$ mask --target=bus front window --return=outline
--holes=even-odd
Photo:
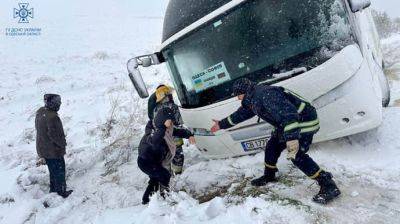
[[[168,46],[163,52],[177,89],[177,93],[184,108],[192,108],[204,106],[230,98],[232,82],[241,77],[246,77],[258,82],[264,82],[273,78],[272,74],[280,73],[300,67],[311,69],[318,66],[329,59],[344,47],[354,43],[350,26],[345,8],[341,0],[314,0],[302,1],[280,0],[258,0],[246,2],[229,12],[224,14],[181,39]]]

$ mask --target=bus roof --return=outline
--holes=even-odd
[[[232,0],[170,0],[165,14],[163,30],[162,42],[164,42],[175,34],[217,9],[231,1]]]

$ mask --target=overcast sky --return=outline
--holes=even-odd
[[[373,7],[381,11],[386,11],[390,16],[395,17],[400,17],[400,0],[372,0]]]

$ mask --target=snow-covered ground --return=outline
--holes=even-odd
[[[0,223],[10,224],[27,223],[234,223],[397,223],[400,218],[400,141],[398,137],[400,130],[399,102],[400,96],[400,36],[398,35],[383,41],[388,73],[391,79],[393,106],[384,110],[384,122],[378,129],[346,138],[314,145],[310,153],[324,168],[332,172],[343,193],[340,198],[327,206],[320,206],[311,201],[312,196],[318,191],[318,187],[283,158],[279,163],[280,181],[266,187],[254,188],[249,185],[249,179],[262,174],[263,153],[252,156],[221,160],[205,160],[194,147],[186,147],[186,168],[184,174],[173,179],[172,186],[175,192],[165,201],[154,196],[149,205],[141,205],[141,197],[148,178],[137,168],[135,147],[146,122],[146,101],[139,99],[126,75],[125,62],[135,53],[149,52],[159,42],[162,22],[159,17],[130,17],[129,13],[113,18],[113,11],[97,12],[103,17],[87,16],[88,2],[81,7],[72,8],[77,16],[66,29],[81,35],[63,36],[64,31],[54,24],[48,24],[41,39],[30,38],[17,40],[1,36],[0,65],[0,157]],[[46,166],[36,167],[34,113],[42,104],[42,94],[49,91],[61,93],[64,102],[60,113],[67,134],[68,152],[66,156],[68,185],[74,192],[67,200],[52,194],[48,194],[48,172]],[[160,83],[169,82],[165,67],[158,67],[145,72],[145,78],[152,90]],[[91,42],[81,40],[84,36],[99,40]],[[107,29],[114,30],[113,34],[106,33]],[[96,37],[97,33],[104,33],[104,36]]]

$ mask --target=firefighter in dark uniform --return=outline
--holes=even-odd
[[[167,107],[173,110],[174,116],[174,125],[177,127],[182,127],[183,123],[182,118],[180,114],[178,106],[174,102],[172,95],[173,88],[165,85],[160,85],[153,94],[149,97],[148,104],[148,112],[149,122],[147,126],[147,133],[153,129],[152,124],[153,119],[155,114],[162,108]],[[173,173],[177,175],[183,172],[184,159],[183,146],[184,143],[182,138],[176,137],[175,141],[177,149],[174,157],[171,163],[171,169]]]
[[[307,153],[312,142],[313,136],[319,129],[319,122],[315,108],[308,102],[298,95],[282,87],[259,85],[246,78],[242,78],[235,82],[233,88],[234,93],[241,101],[241,107],[235,112],[226,118],[220,121],[214,120],[214,125],[211,129],[212,133],[222,129],[226,129],[253,117],[256,115],[270,124],[274,127],[271,137],[267,144],[265,151],[265,168],[264,175],[251,181],[252,186],[262,186],[268,183],[276,180],[275,174],[278,170],[276,164],[283,150],[288,149],[287,158],[291,160],[293,164],[309,177],[316,180],[320,186],[320,190],[318,194],[313,197],[313,201],[324,204],[339,196],[340,192],[332,178],[332,174],[321,169]]]

